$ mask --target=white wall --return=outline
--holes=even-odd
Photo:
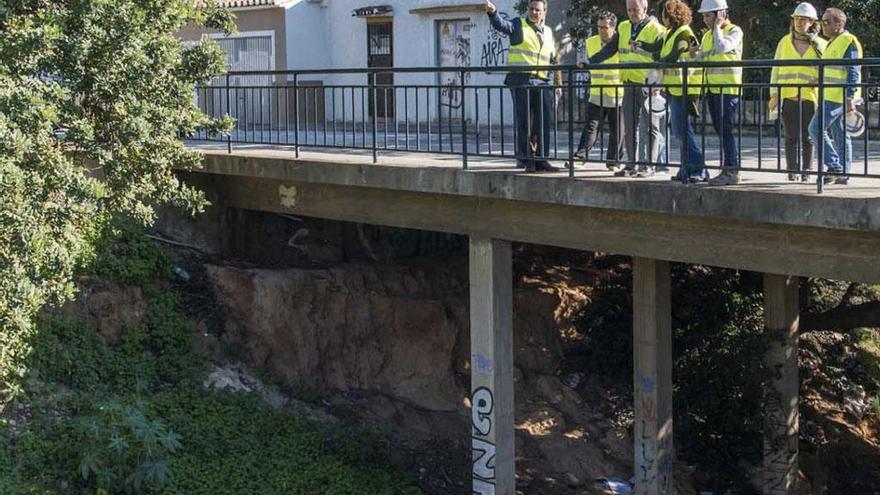
[[[287,8],[285,13],[287,66],[291,69],[322,68],[328,67],[329,60],[327,46],[326,14],[328,9],[321,3],[315,3],[304,0],[300,1]]]
[[[337,68],[365,68],[367,64],[367,19],[352,16],[354,9],[370,5],[391,5],[392,10],[394,67],[434,67],[438,65],[436,22],[441,20],[466,19],[472,24],[470,46],[470,67],[487,67],[487,72],[472,73],[467,84],[502,86],[504,77],[502,73],[491,73],[491,66],[506,64],[507,37],[494,35],[487,16],[484,12],[474,11],[433,14],[411,14],[410,9],[456,5],[473,5],[475,0],[385,0],[374,2],[363,0],[329,0],[319,3],[302,0],[287,10],[287,47],[288,67],[292,69]],[[301,76],[302,80],[320,79],[325,85],[366,85],[366,77],[362,75]],[[438,85],[437,73],[419,74],[395,74],[395,85]],[[497,124],[500,118],[500,98],[504,98],[505,122],[512,122],[510,99],[506,90],[491,90],[493,120]],[[415,90],[410,89],[407,102],[401,89],[397,96],[397,114],[402,121],[405,108],[409,109],[409,120],[414,121],[416,104]],[[428,110],[436,117],[437,105],[436,89],[430,91],[433,106],[428,104],[424,90],[420,90],[420,119],[424,120]],[[517,0],[496,0],[497,8],[515,18],[514,4]],[[480,122],[486,123],[487,107],[485,90],[480,90]],[[468,119],[474,120],[477,116],[473,103],[473,94],[469,89],[466,103]],[[562,40],[563,25],[558,22],[553,26],[558,40]],[[328,118],[332,118],[329,97],[328,90],[327,103]],[[341,109],[337,109],[336,119],[341,118]],[[554,18],[559,19],[562,13],[554,12]],[[337,92],[337,107],[341,93]],[[360,116],[360,107],[356,105],[356,110]],[[358,90],[354,97],[361,98]],[[553,8],[563,9],[555,3]]]

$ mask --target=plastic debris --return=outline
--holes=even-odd
[[[573,389],[577,389],[581,384],[586,376],[583,372],[573,372],[564,375],[560,377],[560,381],[567,387]]]
[[[594,487],[602,491],[601,493],[609,495],[632,495],[633,491],[633,487],[628,481],[618,478],[598,478],[594,480]]]
[[[185,282],[189,282],[191,277],[190,276],[190,275],[187,271],[182,268],[178,266],[174,266],[172,270],[173,272],[177,277]]]

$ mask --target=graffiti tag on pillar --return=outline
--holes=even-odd
[[[487,376],[491,375],[494,369],[493,361],[482,353],[474,353],[472,356],[472,365],[475,371],[479,374],[483,376]]]
[[[492,421],[490,417],[494,407],[494,399],[491,390],[485,387],[479,387],[472,394],[472,426],[473,430],[472,443],[473,485],[473,493],[481,495],[495,495],[495,462],[496,446],[485,438],[492,433]]]

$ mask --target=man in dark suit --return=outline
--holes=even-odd
[[[493,28],[509,37],[510,45],[507,62],[509,66],[521,66],[524,70],[508,73],[504,83],[510,88],[514,104],[515,148],[518,166],[528,172],[557,170],[547,160],[550,154],[550,131],[553,121],[556,100],[561,94],[561,88],[557,88],[554,96],[550,71],[530,70],[529,67],[552,65],[557,62],[558,53],[552,29],[544,23],[547,11],[547,0],[530,0],[526,17],[507,20],[498,15],[497,9],[491,1],[486,0],[486,10]],[[534,134],[538,138],[534,152],[530,144],[530,137]],[[553,75],[559,84],[559,72]]]

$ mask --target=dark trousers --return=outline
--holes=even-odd
[[[527,83],[510,87],[514,105],[514,124],[516,148],[515,147],[516,156],[521,159],[545,159],[550,156],[550,148],[551,130],[555,108],[554,90],[548,81],[531,77]],[[530,139],[533,134],[537,137],[537,148],[533,154],[530,144]]]
[[[738,173],[740,165],[738,145],[734,133],[734,127],[733,123],[739,104],[739,95],[708,93],[706,100],[708,105],[713,127],[721,142],[721,148],[723,155],[723,161],[722,166],[727,172]]]
[[[808,100],[801,100],[800,104],[796,99],[784,99],[781,113],[783,122],[787,169],[793,171],[812,170],[813,141],[809,134],[809,124],[812,119],[816,109],[815,102]]]
[[[609,134],[607,144],[607,149],[606,158],[608,162],[617,162],[621,156],[622,143],[619,139],[622,122],[622,114],[619,106],[609,107],[605,107],[588,102],[586,118],[586,125],[581,134],[579,144],[577,149],[583,151],[586,158],[598,139],[603,122],[606,116],[609,122]]]

